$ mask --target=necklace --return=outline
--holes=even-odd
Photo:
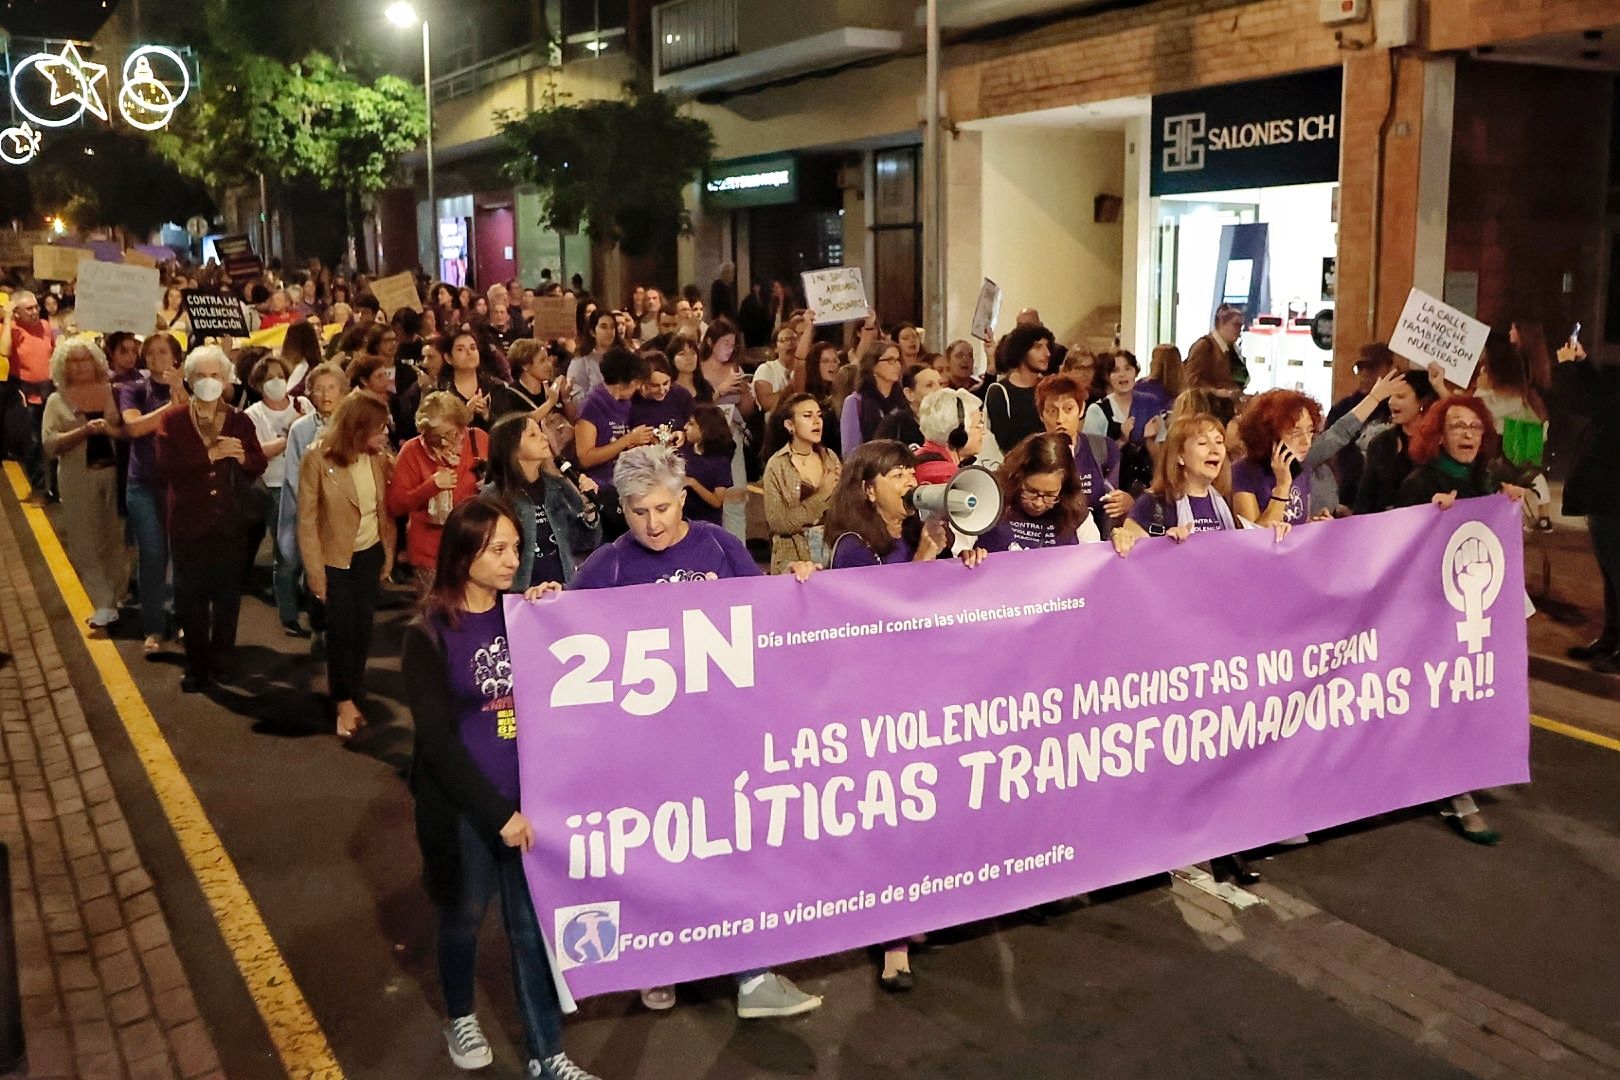
[[[814,449],[802,453],[794,449],[790,445],[790,454],[795,457],[808,458],[816,456]]]

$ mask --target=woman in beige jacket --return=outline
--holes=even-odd
[[[340,403],[319,439],[301,459],[298,480],[298,542],[310,594],[326,607],[329,694],[335,708],[337,735],[348,739],[366,721],[360,706],[376,605],[381,587],[392,570],[396,543],[394,523],[386,510],[386,490],[393,461],[388,451],[388,406],[379,396],[365,391],[353,391]]]
[[[814,396],[804,392],[792,394],[782,401],[769,421],[774,439],[786,437],[786,444],[767,460],[762,480],[765,517],[772,541],[770,573],[786,573],[791,563],[802,561],[824,562],[820,522],[829,505],[840,471],[839,457],[821,445],[824,420],[820,404]]]

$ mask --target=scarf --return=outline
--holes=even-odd
[[[1238,527],[1234,522],[1233,516],[1224,497],[1213,487],[1209,489],[1208,495],[1223,529],[1230,530]],[[1176,502],[1177,518],[1177,525],[1193,522],[1194,518],[1189,495],[1184,494]]]
[[[430,523],[442,527],[456,504],[455,487],[448,489],[438,489],[431,498],[427,507]],[[452,470],[457,470],[460,462],[460,447],[453,451],[437,452],[429,450],[430,461]]]
[[[1435,468],[1444,475],[1453,480],[1463,480],[1470,477],[1473,466],[1459,463],[1442,449],[1432,461]]]

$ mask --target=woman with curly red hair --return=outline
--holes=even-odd
[[[1379,377],[1362,401],[1318,436],[1322,409],[1313,399],[1300,392],[1277,388],[1258,395],[1239,417],[1239,433],[1246,456],[1232,467],[1233,511],[1249,522],[1262,525],[1295,524],[1332,517],[1339,500],[1331,472],[1325,467],[1341,449],[1352,443],[1372,414],[1403,380],[1390,370]],[[1313,500],[1313,486],[1319,483],[1324,487]]]
[[[1489,408],[1475,396],[1461,395],[1446,398],[1429,408],[1412,437],[1410,453],[1417,466],[1400,487],[1396,502],[1399,507],[1431,503],[1444,511],[1461,499],[1501,493],[1518,502],[1524,497],[1524,489],[1495,481],[1488,468],[1500,448]],[[1500,836],[1485,823],[1470,792],[1441,803],[1441,813],[1466,840],[1485,845],[1495,845]]]

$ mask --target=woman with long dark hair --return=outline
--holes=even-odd
[[[1059,434],[1043,434],[1028,437],[1009,452],[996,476],[1002,490],[1003,512],[997,525],[978,539],[978,546],[989,552],[1032,549],[1078,544],[1078,530],[1088,513],[1087,502],[1067,438]]]
[[[534,828],[521,812],[510,650],[500,594],[511,590],[521,559],[521,533],[507,505],[481,495],[455,508],[446,521],[433,584],[420,618],[405,631],[402,662],[415,729],[412,784],[426,890],[440,910],[438,965],[448,1016],[445,1032],[450,1058],[459,1069],[479,1069],[492,1063],[493,1055],[475,1013],[477,935],[492,898],[499,894],[525,1036],[529,1076],[548,1080],[596,1080],[563,1053],[562,1016],[574,1007],[549,958],[520,857],[534,845]]]
[[[820,402],[811,393],[794,393],[783,400],[769,421],[768,432],[780,433],[781,448],[767,459],[762,480],[765,522],[771,535],[771,574],[783,573],[791,563],[807,560],[821,562],[823,551],[821,520],[830,503],[841,469],[838,457],[821,442],[827,426]]]
[[[890,342],[861,359],[857,389],[843,403],[840,419],[842,453],[846,458],[864,443],[877,437],[877,432],[885,416],[907,410],[907,403],[901,387],[903,371],[899,346]]]
[[[1439,399],[1433,378],[1426,372],[1410,371],[1403,375],[1387,400],[1391,425],[1369,441],[1365,455],[1365,464],[1358,487],[1354,511],[1358,515],[1385,511],[1395,506],[1399,487],[1415,466],[1409,452],[1412,439],[1426,410]]]
[[[595,482],[582,476],[579,488],[562,475],[549,439],[532,413],[513,413],[496,422],[490,433],[489,459],[482,494],[497,497],[513,509],[521,537],[520,562],[512,589],[521,592],[550,581],[566,585],[574,576],[577,556],[595,549],[601,538],[601,524],[596,505],[582,496],[582,490],[597,491]]]

